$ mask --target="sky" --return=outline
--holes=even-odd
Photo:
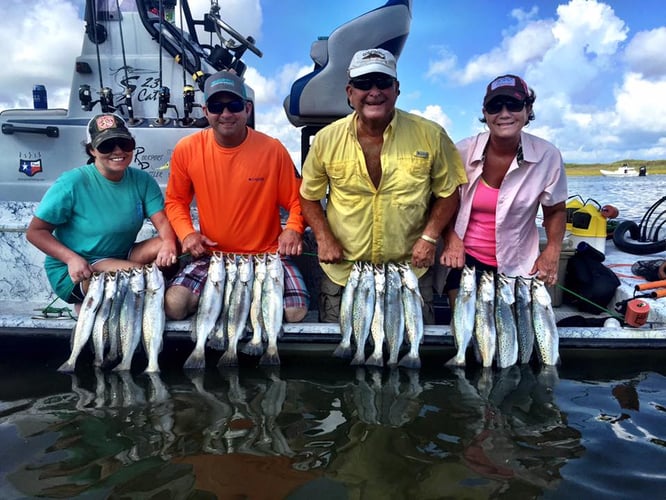
[[[397,107],[425,116],[441,124],[455,142],[485,130],[479,120],[485,87],[496,76],[509,73],[521,75],[536,92],[535,119],[526,130],[557,145],[566,163],[608,163],[627,159],[648,160],[666,159],[666,3],[662,0],[560,0],[413,0],[411,30],[397,65],[401,91]],[[282,103],[295,79],[313,70],[309,53],[312,42],[355,17],[382,5],[386,0],[219,0],[222,18],[243,35],[252,35],[264,55],[260,58],[249,52],[243,58],[248,67],[245,77],[256,96],[256,128],[281,140],[299,163],[300,131],[287,122]],[[38,82],[47,86],[50,107],[67,107],[73,60],[79,53],[83,34],[83,0],[4,0],[0,28],[0,44],[5,54],[0,79],[0,109],[32,106],[32,86]],[[196,18],[210,8],[210,0],[189,0]]]

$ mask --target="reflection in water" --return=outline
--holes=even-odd
[[[16,497],[26,495],[60,498],[82,495],[138,496],[168,498],[203,498],[211,494],[221,497],[284,498],[290,495],[316,495],[318,488],[342,492],[342,498],[432,498],[446,495],[486,496],[496,494],[538,495],[557,486],[562,465],[583,453],[579,432],[569,426],[554,401],[553,390],[559,381],[555,368],[533,372],[529,366],[513,366],[500,372],[452,370],[430,380],[419,372],[362,368],[337,374],[334,383],[315,373],[303,378],[281,376],[280,369],[191,373],[168,381],[157,374],[133,376],[128,372],[101,372],[71,375],[71,392],[56,393],[29,401],[4,404],[0,419],[7,448],[25,459],[15,461],[7,478]]]

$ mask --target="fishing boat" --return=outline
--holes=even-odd
[[[179,2],[179,12],[154,10],[155,3],[144,0],[117,3],[98,0],[86,0],[82,53],[75,60],[68,109],[11,109],[0,112],[0,149],[0,255],[4,264],[0,270],[0,335],[69,337],[76,320],[70,306],[54,298],[43,269],[43,254],[26,242],[25,232],[37,204],[50,185],[65,169],[80,164],[83,153],[82,141],[89,118],[100,112],[116,112],[124,116],[139,144],[132,167],[149,171],[163,188],[166,184],[171,147],[182,137],[206,125],[201,108],[203,83],[208,75],[222,69],[232,69],[242,76],[247,66],[242,57],[251,52],[253,58],[263,56],[251,37],[242,35],[224,21],[217,0],[212,0],[210,11],[201,19],[193,18],[187,0]],[[411,0],[390,0],[334,29],[329,36],[315,40],[311,48],[313,71],[295,81],[283,104],[289,121],[302,131],[304,153],[311,136],[322,127],[349,112],[344,91],[346,65],[355,51],[366,47],[382,47],[399,56],[408,35],[411,18]],[[644,298],[651,308],[646,323],[639,327],[622,326],[618,321],[605,321],[608,316],[620,316],[611,310],[599,315],[586,315],[556,301],[556,318],[582,318],[580,324],[558,328],[562,348],[618,347],[623,348],[666,347],[666,306],[657,299]],[[339,325],[319,323],[314,299],[311,311],[303,322],[285,325],[281,345],[313,350],[320,347],[333,349],[340,339]],[[436,323],[425,327],[424,346],[453,348],[449,309],[444,296],[436,297]],[[619,266],[622,283],[612,303],[630,300],[640,279],[624,272],[635,259],[608,243],[606,251],[608,265]],[[305,241],[310,251],[297,259],[313,298],[317,296],[320,273],[312,234],[306,232]],[[191,321],[167,321],[165,338],[189,337]],[[147,222],[138,239],[156,234]],[[173,18],[183,19],[182,27],[175,24]],[[211,40],[203,41],[202,29]],[[562,290],[553,289],[553,298]]]
[[[641,167],[640,171],[635,169],[634,167],[629,166],[625,165],[618,167],[614,170],[600,169],[600,173],[604,176],[611,177],[633,177],[644,176],[646,175],[646,171],[645,167]]]

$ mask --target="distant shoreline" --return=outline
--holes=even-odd
[[[623,160],[604,164],[583,164],[565,163],[565,169],[568,176],[601,176],[600,169],[613,170],[626,164],[628,166],[633,167],[638,170],[642,166],[647,166],[647,175],[656,174],[666,174],[666,160],[653,160],[649,161],[633,160]]]

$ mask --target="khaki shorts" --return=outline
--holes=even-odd
[[[339,313],[341,300],[344,287],[332,282],[325,273],[323,273],[318,300],[319,312],[319,322],[334,323],[339,322]],[[433,304],[434,291],[433,286],[433,273],[431,267],[419,280],[419,288],[424,301],[423,310],[424,324],[435,324]]]

